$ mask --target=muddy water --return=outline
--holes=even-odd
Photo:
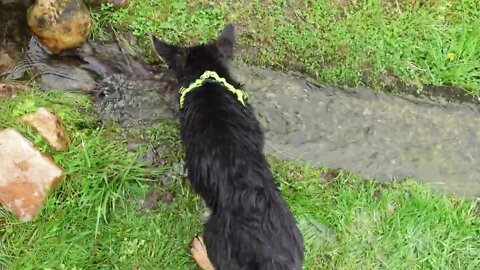
[[[437,190],[471,197],[480,195],[480,167],[476,164],[480,157],[480,113],[475,105],[467,103],[450,103],[440,99],[433,101],[427,98],[386,94],[363,88],[341,88],[317,85],[307,80],[286,74],[243,66],[235,66],[232,71],[250,94],[250,99],[266,131],[267,151],[285,159],[302,159],[314,165],[340,168],[382,181],[411,177],[423,182],[431,183]],[[45,54],[34,44],[30,44],[28,60],[38,73],[44,91],[53,88],[94,93],[97,98],[97,107],[101,119],[106,123],[115,121],[128,128],[142,127],[166,119],[175,119],[177,109],[172,74],[163,69],[152,69],[132,54],[126,53],[121,44],[104,46],[92,42],[66,56],[53,58]]]
[[[139,128],[157,123],[161,120],[166,120],[175,119],[177,110],[175,109],[176,101],[176,95],[159,92],[162,86],[157,80],[130,80],[122,75],[114,75],[103,80],[98,86],[102,96],[98,100],[96,107],[99,112],[100,119],[107,124],[113,121],[118,123],[125,128]]]
[[[451,192],[468,196],[480,196],[480,168],[477,164],[480,159],[480,114],[476,105],[450,103],[438,99],[434,101],[424,98],[378,93],[366,88],[342,88],[316,85],[308,81],[284,74],[270,71],[244,67],[236,70],[237,78],[245,83],[253,104],[262,123],[266,130],[267,150],[282,158],[289,159],[304,159],[312,164],[336,168],[343,168],[369,178],[374,178],[380,181],[387,181],[412,177],[420,181],[431,183],[440,191]]]

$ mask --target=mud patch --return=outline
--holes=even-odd
[[[335,180],[341,173],[342,171],[339,169],[330,169],[325,172],[321,174],[321,178],[325,180],[327,182],[331,182]]]
[[[26,7],[19,2],[17,3],[10,3],[3,5],[0,2],[0,79],[8,73],[12,72],[15,68],[18,62],[23,59],[30,35],[26,21],[25,12],[26,14]]]
[[[145,197],[144,201],[139,210],[142,214],[152,213],[157,211],[159,206],[159,203],[164,203],[168,205],[172,204],[174,198],[172,193],[167,190],[163,188],[158,187],[154,185],[155,186],[151,186]]]
[[[464,89],[456,87],[443,85],[445,86],[425,85],[420,90],[417,86],[408,85],[396,78],[392,87],[387,87],[387,89],[393,92],[400,94],[405,94],[410,95],[421,98],[422,97],[427,97],[432,100],[442,102],[469,103],[477,105],[480,105],[480,100],[478,96],[471,95]]]
[[[158,80],[134,80],[120,74],[118,74],[103,79],[97,86],[99,93],[96,106],[100,116],[101,121],[107,124],[115,122],[126,128],[137,128],[150,125],[157,123],[161,120],[174,119],[176,115],[177,110],[175,110],[176,99],[174,94],[166,94],[174,92],[166,90],[166,81]]]

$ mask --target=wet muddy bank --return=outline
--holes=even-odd
[[[425,97],[435,101],[444,102],[444,101],[460,103],[469,103],[477,105],[480,105],[480,96],[471,94],[465,89],[458,87],[446,85],[422,85],[420,86],[406,83],[399,78],[391,74],[382,76],[381,78],[375,78],[375,81],[380,81],[376,83],[373,83],[374,79],[367,75],[363,77],[359,86],[355,83],[348,83],[338,87],[351,88],[359,87],[368,88],[373,85],[376,86],[380,89],[371,89],[380,92],[401,95],[411,95],[415,97],[425,98]],[[314,75],[305,73],[303,69],[299,69],[297,64],[284,63],[285,66],[291,68],[290,71],[281,71],[284,73],[288,73],[300,78],[307,80],[314,80]],[[243,48],[242,50],[248,52],[248,49]]]

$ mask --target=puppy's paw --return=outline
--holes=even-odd
[[[214,268],[208,257],[206,248],[203,241],[203,237],[202,236],[198,236],[193,239],[193,240],[191,244],[191,247],[190,251],[192,256],[195,260],[199,267],[203,270],[214,270]]]

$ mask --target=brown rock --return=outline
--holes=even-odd
[[[14,95],[18,92],[23,91],[30,89],[30,87],[21,83],[9,82],[7,83],[0,83],[0,97],[9,97],[16,96]]]
[[[34,113],[28,114],[21,117],[22,121],[34,127],[47,141],[55,150],[60,151],[66,151],[68,147],[69,143],[69,139],[65,132],[63,125],[59,116],[53,112],[45,108],[40,108]]]
[[[36,0],[34,4],[27,10],[27,21],[31,31],[39,40],[47,48],[54,54],[58,54],[66,50],[77,48],[83,44],[87,39],[90,33],[91,27],[91,18],[88,10],[82,0]]]
[[[13,129],[6,129],[0,132],[0,202],[10,211],[15,214],[20,221],[24,222],[32,220],[37,214],[41,208],[49,192],[55,184],[59,183],[64,177],[63,170],[48,156],[42,153],[35,148],[33,144]]]

